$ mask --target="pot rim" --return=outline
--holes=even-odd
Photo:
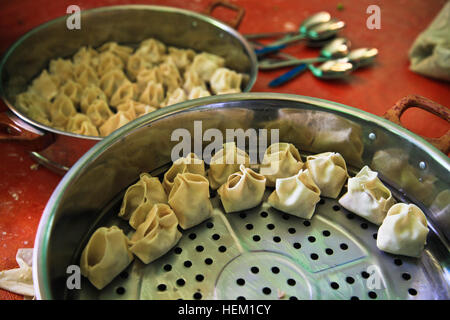
[[[243,92],[249,92],[256,81],[258,70],[258,66],[256,54],[244,36],[227,24],[207,15],[185,9],[173,7],[156,5],[130,4],[128,5],[119,5],[105,6],[79,11],[83,14],[95,14],[107,11],[130,10],[150,10],[173,13],[180,13],[203,21],[213,25],[218,28],[230,34],[239,40],[245,49],[249,57],[251,65],[250,78],[248,83]],[[26,116],[15,107],[7,98],[1,80],[0,82],[0,96],[9,109],[21,119],[33,126],[46,131],[67,136],[84,139],[100,141],[106,137],[100,137],[77,134],[60,130],[41,124]],[[0,79],[1,79],[4,67],[9,58],[20,44],[37,32],[63,20],[67,19],[67,15],[63,15],[41,24],[31,29],[23,35],[11,45],[0,60]]]
[[[443,167],[450,171],[450,159],[443,153],[423,138],[400,126],[386,119],[359,109],[323,99],[291,94],[275,93],[241,93],[206,97],[184,102],[155,111],[133,121],[120,128],[98,143],[79,159],[66,174],[55,189],[46,206],[40,221],[35,239],[35,247],[33,255],[33,277],[36,299],[53,299],[48,283],[47,271],[47,244],[54,218],[55,208],[59,206],[61,200],[61,196],[65,191],[71,180],[78,176],[81,170],[106,149],[119,141],[127,134],[141,127],[159,119],[194,108],[220,103],[253,100],[273,100],[295,102],[313,105],[326,111],[341,114],[346,114],[377,125],[384,128],[393,134],[407,139],[426,153]]]

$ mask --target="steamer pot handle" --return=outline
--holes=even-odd
[[[42,131],[30,125],[18,117],[10,111],[0,112],[0,141],[15,141],[34,151],[39,151],[44,149],[50,145],[54,140],[54,135],[51,133]]]
[[[213,0],[208,6],[205,10],[204,13],[205,15],[212,16],[212,13],[216,8],[221,6],[230,9],[237,12],[235,18],[230,21],[226,22],[228,25],[235,29],[238,29],[241,22],[245,14],[245,9],[235,4],[230,3],[224,0]]]
[[[400,118],[404,112],[408,109],[412,107],[416,107],[422,109],[431,113],[449,122],[450,122],[450,109],[424,97],[417,95],[410,95],[405,97],[400,100],[383,115],[383,117],[397,124],[402,126]],[[448,154],[450,151],[450,129],[445,134],[438,138],[434,138],[422,137],[425,139],[445,154]]]

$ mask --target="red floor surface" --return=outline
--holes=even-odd
[[[327,82],[314,78],[310,72],[279,88],[271,89],[266,86],[272,79],[285,71],[260,72],[252,91],[271,91],[311,96],[334,101],[358,108],[380,116],[399,99],[409,94],[419,94],[445,105],[449,106],[450,88],[448,83],[423,77],[409,71],[408,51],[417,35],[427,27],[446,1],[396,0],[385,1],[373,0],[317,0],[313,1],[297,0],[241,0],[232,2],[245,8],[246,13],[238,32],[249,33],[290,30],[296,28],[305,17],[318,11],[325,10],[345,21],[348,25],[342,34],[351,40],[354,48],[366,46],[379,48],[379,56],[375,66],[356,72],[347,82]],[[15,257],[17,249],[33,246],[36,229],[46,203],[61,177],[41,167],[36,170],[31,169],[32,161],[23,147],[13,142],[0,142],[0,163],[2,175],[0,181],[0,270],[17,267]],[[68,6],[74,4],[84,9],[108,5],[135,3],[174,6],[202,13],[210,0],[196,0],[192,1],[178,0],[163,1],[77,0],[44,1],[28,0],[17,1],[3,0],[0,4],[0,53],[4,53],[19,37],[34,27],[53,18],[64,15]],[[418,109],[407,110],[402,120],[404,125],[413,132],[430,137],[438,137],[450,129],[449,123]],[[381,30],[366,29],[367,6],[375,4],[381,8]],[[317,55],[317,51],[298,45],[287,51],[299,57],[309,57]],[[23,297],[0,290],[0,299],[21,299]],[[230,18],[230,14],[221,9],[215,13],[215,17]],[[0,111],[6,110],[6,106],[0,102]],[[343,10],[337,10],[338,4],[343,4]]]

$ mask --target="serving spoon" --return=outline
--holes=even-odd
[[[293,36],[289,36],[274,42],[260,49],[256,49],[255,52],[258,55],[262,55],[275,52],[280,50],[301,40],[318,41],[329,39],[337,35],[337,33],[345,27],[345,22],[337,19],[332,19],[330,21],[311,26],[304,34],[300,34]]]
[[[342,78],[359,68],[367,66],[373,63],[379,51],[375,48],[360,48],[351,51],[346,57],[327,61],[315,67],[314,64],[302,64],[296,67],[284,74],[276,78],[269,83],[269,87],[277,87],[289,81],[307,69],[309,69],[315,77],[323,79],[333,79]]]
[[[349,40],[345,38],[336,38],[323,47],[320,53],[319,57],[302,59],[291,59],[285,60],[265,59],[259,62],[258,65],[259,69],[263,70],[267,70],[297,65],[304,64],[308,64],[322,62],[333,59],[341,58],[347,56],[349,53],[351,44]]]

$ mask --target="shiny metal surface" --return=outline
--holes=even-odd
[[[356,109],[328,101],[300,96],[266,93],[245,93],[233,95],[215,96],[178,104],[145,116],[125,126],[96,145],[71,168],[54,192],[46,207],[36,236],[33,275],[38,299],[89,298],[199,298],[198,291],[202,298],[255,298],[344,299],[355,297],[362,299],[449,299],[449,259],[450,163],[449,158],[418,136],[386,120]],[[326,151],[339,151],[350,165],[352,173],[367,164],[378,170],[383,181],[391,187],[397,199],[417,204],[426,212],[430,227],[427,249],[419,260],[382,253],[375,246],[376,227],[340,208],[334,200],[325,199],[310,223],[294,217],[288,218],[263,204],[260,208],[235,214],[223,215],[217,197],[213,198],[217,211],[212,219],[184,233],[178,248],[146,267],[134,262],[130,269],[100,293],[84,281],[81,291],[67,291],[66,286],[66,266],[78,263],[81,249],[97,226],[117,223],[117,207],[124,191],[144,171],[158,175],[170,166],[170,151],[175,142],[170,141],[171,132],[177,128],[185,128],[192,132],[194,120],[203,120],[202,129],[217,128],[223,131],[228,128],[278,128],[281,141],[294,143],[303,155]],[[381,288],[372,290],[367,284],[374,266],[380,270]],[[259,274],[247,269],[254,264],[260,269]],[[246,286],[238,285],[236,277],[244,279]],[[156,287],[162,282],[167,286],[163,292]],[[123,287],[126,294],[117,294],[117,287]],[[195,278],[196,274],[204,274],[201,282]],[[164,269],[166,264],[171,264],[171,272]],[[192,262],[191,268],[184,265],[187,260]],[[199,245],[203,246],[203,252],[196,251]],[[210,265],[204,261],[208,258],[213,259]],[[269,268],[278,267],[278,274]]]
[[[256,79],[257,73],[257,61],[252,49],[243,36],[227,25],[213,18],[190,11],[171,7],[140,5],[125,5],[105,7],[81,11],[81,30],[69,30],[66,25],[66,16],[52,20],[33,29],[13,44],[3,57],[0,63],[0,94],[7,105],[15,114],[28,123],[43,130],[70,137],[96,141],[100,141],[102,137],[91,137],[63,131],[41,124],[21,113],[14,105],[16,95],[24,91],[31,80],[47,67],[50,60],[60,57],[68,57],[72,55],[82,46],[89,46],[96,47],[108,41],[115,41],[119,43],[134,46],[146,38],[153,37],[171,46],[210,52],[223,57],[227,67],[248,75],[242,87],[242,91],[250,91]],[[59,158],[48,158],[40,153],[44,165],[47,160],[59,164],[61,168],[68,165]],[[57,147],[53,147],[48,153],[57,154],[61,151]],[[79,153],[77,159],[88,150]]]

